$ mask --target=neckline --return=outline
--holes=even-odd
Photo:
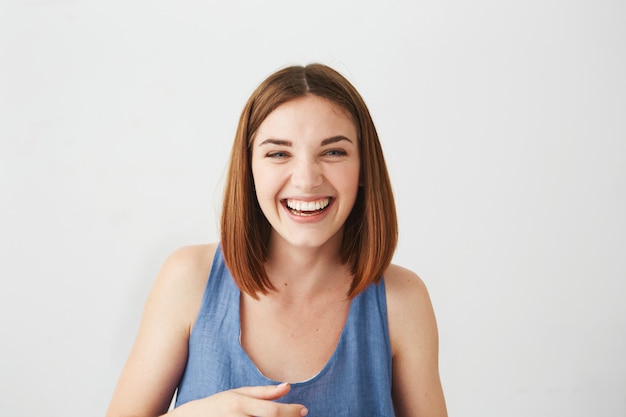
[[[353,298],[350,302],[349,312],[341,332],[339,340],[332,354],[321,370],[311,377],[302,381],[276,381],[263,374],[243,347],[241,341],[241,291],[237,289],[237,302],[236,317],[238,329],[237,335],[238,339],[236,342],[237,347],[240,351],[240,354],[244,357],[246,362],[257,374],[261,378],[269,385],[275,385],[284,382],[288,382],[293,386],[302,386],[313,383],[324,375],[332,366],[337,360],[339,352],[345,343],[346,336],[349,326],[354,321],[354,305],[357,298],[360,298],[364,291]]]

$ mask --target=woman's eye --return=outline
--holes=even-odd
[[[275,152],[271,152],[265,155],[269,158],[274,158],[279,159],[285,157],[289,155],[285,152],[277,151]]]
[[[347,155],[347,152],[343,150],[335,149],[331,150],[327,150],[329,151],[325,152],[325,155],[336,157],[337,156],[343,156]]]

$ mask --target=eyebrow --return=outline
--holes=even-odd
[[[260,143],[259,146],[270,144],[282,146],[291,146],[293,145],[292,141],[279,139],[275,139],[269,138]],[[346,140],[352,144],[352,140],[344,136],[338,135],[340,136],[335,136],[322,140],[321,146],[324,146]]]

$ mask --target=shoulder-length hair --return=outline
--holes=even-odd
[[[278,71],[271,75],[260,84],[250,97],[241,115],[232,148],[227,176],[221,219],[221,245],[225,260],[238,287],[253,297],[258,299],[258,293],[266,294],[271,290],[275,290],[266,273],[264,264],[268,257],[268,245],[271,227],[261,210],[256,197],[251,165],[251,148],[255,133],[268,115],[280,105],[296,98],[308,95],[315,95],[326,99],[346,110],[353,120],[357,129],[359,154],[361,163],[360,186],[354,206],[345,223],[340,253],[342,261],[350,267],[353,278],[347,297],[352,298],[362,291],[371,283],[378,283],[390,263],[397,244],[398,232],[396,210],[390,181],[378,135],[369,112],[361,96],[349,81],[330,67],[318,63],[305,66],[291,66]]]

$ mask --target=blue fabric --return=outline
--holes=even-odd
[[[388,330],[384,281],[377,285],[373,284],[352,300],[348,317],[337,347],[331,358],[319,374],[304,382],[292,383],[291,391],[278,402],[303,404],[308,408],[310,417],[365,416],[391,417],[395,415],[391,396],[392,374],[392,361]],[[240,292],[224,262],[222,251],[217,249],[198,316],[190,337],[187,365],[178,389],[176,406],[226,390],[246,386],[278,384],[283,381],[273,381],[261,374],[240,344]]]

